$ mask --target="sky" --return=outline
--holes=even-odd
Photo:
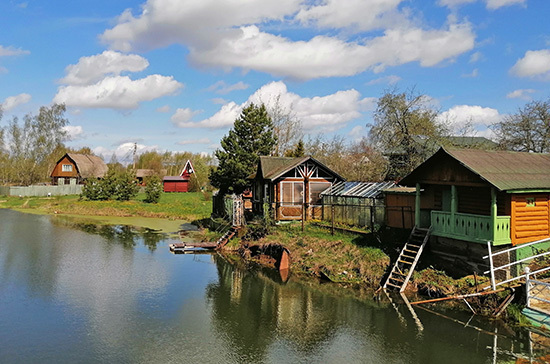
[[[468,120],[474,125],[474,135],[492,137],[489,126],[534,100],[548,100],[550,77],[550,0],[151,0],[143,1],[121,0],[68,1],[54,0],[2,0],[0,5],[0,99],[4,112],[0,127],[5,127],[12,118],[37,113],[40,107],[63,102],[67,107],[69,147],[88,147],[108,161],[114,153],[121,162],[129,161],[135,143],[139,151],[213,153],[244,107],[251,102],[278,105],[301,120],[305,136],[343,136],[352,142],[367,136],[377,99],[389,91],[413,91],[426,95],[444,120],[450,120],[453,128],[459,131]]]

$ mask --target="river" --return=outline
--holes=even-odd
[[[544,355],[539,346],[532,347],[528,331],[512,331],[501,324],[459,311],[439,311],[454,320],[417,308],[411,313],[403,303],[392,305],[390,301],[363,299],[338,286],[291,278],[284,284],[276,272],[258,268],[240,269],[218,254],[171,254],[168,249],[169,239],[153,234],[140,234],[125,226],[99,227],[92,225],[70,226],[55,217],[27,214],[0,209],[0,363],[393,363],[517,363]]]

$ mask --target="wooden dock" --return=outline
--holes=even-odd
[[[214,249],[218,246],[217,242],[195,242],[193,243],[175,243],[169,244],[170,251],[173,252],[182,252],[198,250],[209,250]]]

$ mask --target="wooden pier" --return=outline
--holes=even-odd
[[[217,242],[196,242],[192,243],[175,243],[169,244],[170,251],[175,253],[178,252],[182,252],[200,250],[209,250],[214,249],[218,246]]]

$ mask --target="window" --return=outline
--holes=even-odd
[[[62,172],[72,172],[73,170],[73,166],[69,164],[63,164],[62,167]]]
[[[526,200],[526,206],[529,207],[534,207],[536,206],[535,199],[534,197],[527,197]]]
[[[281,197],[281,203],[288,206],[299,205],[303,204],[303,182],[282,182],[281,185],[282,190]]]
[[[321,204],[321,200],[320,193],[322,192],[331,186],[331,182],[310,182],[309,193],[310,191],[310,203],[314,205],[319,205]]]

